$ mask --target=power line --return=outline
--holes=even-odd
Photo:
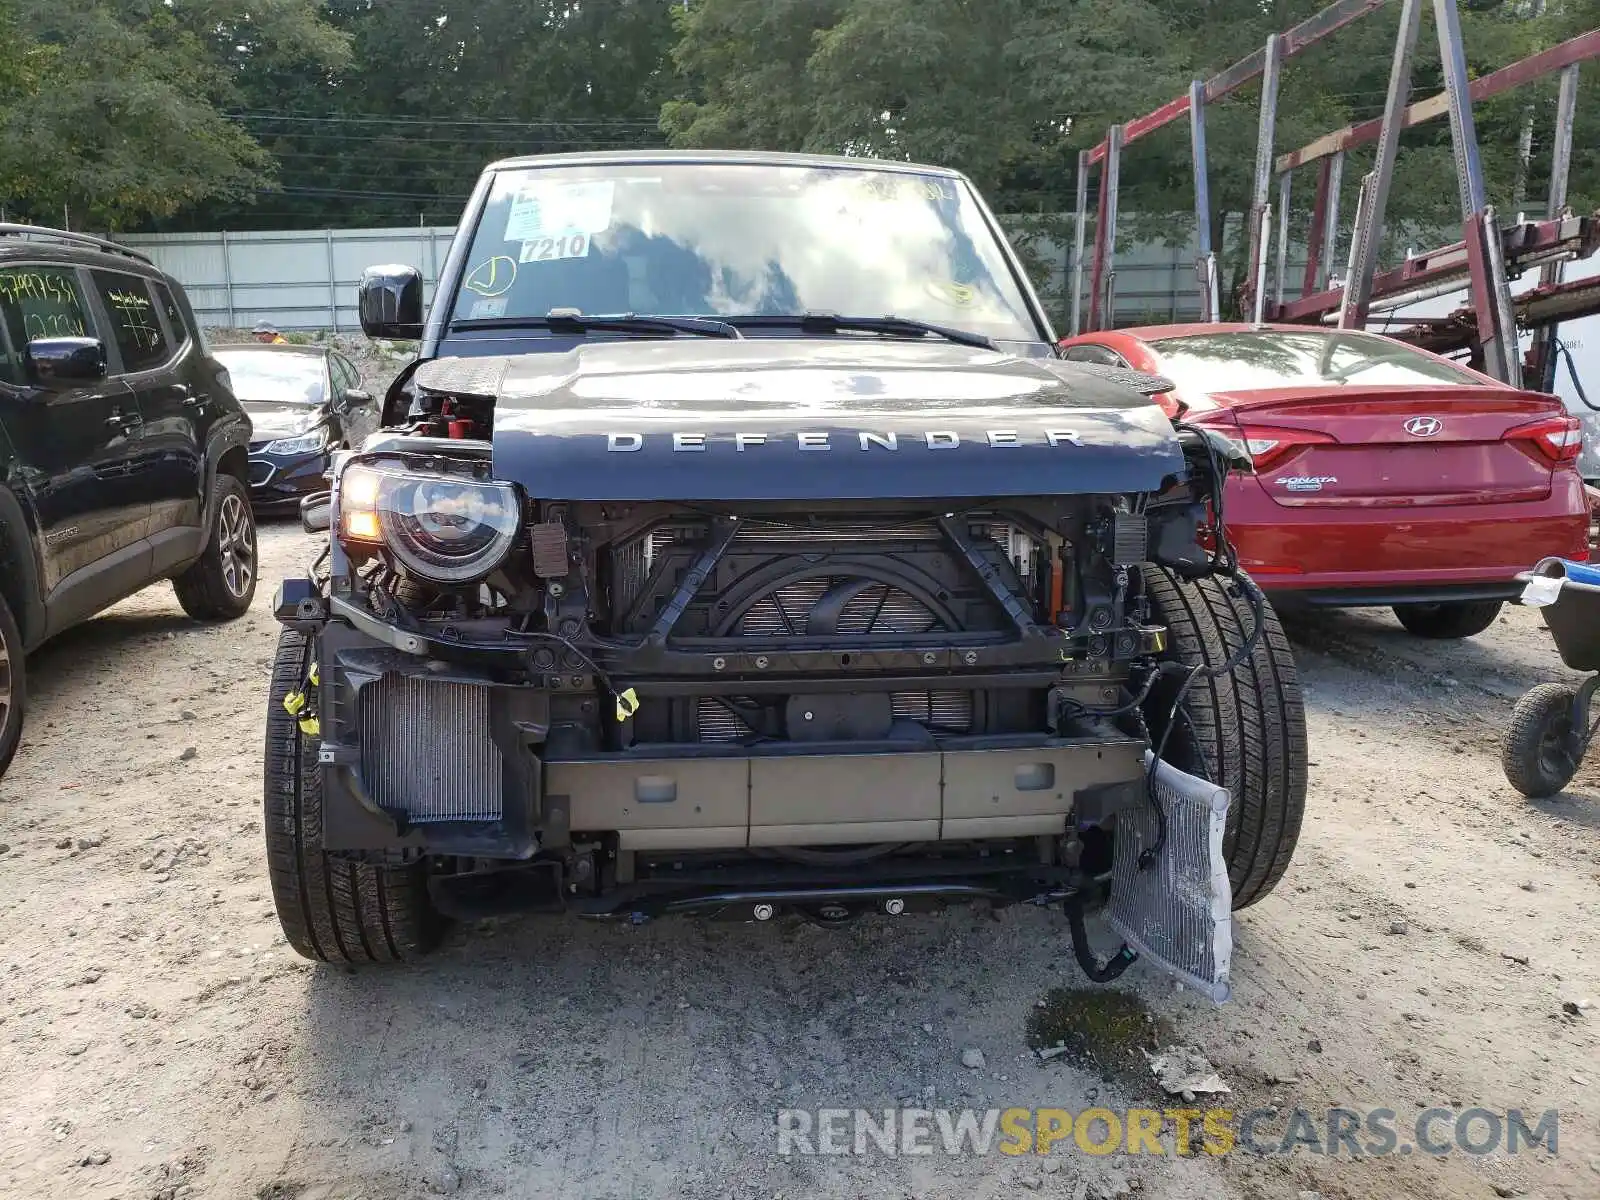
[[[349,124],[438,125],[501,128],[543,128],[620,127],[659,128],[659,117],[578,118],[532,121],[505,119],[480,119],[281,114],[273,113],[232,112],[224,115],[239,121],[272,121],[323,125],[344,123]]]

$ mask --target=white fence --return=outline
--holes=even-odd
[[[184,285],[203,325],[247,329],[263,319],[284,330],[358,330],[357,286],[362,270],[376,263],[402,263],[417,267],[424,276],[424,303],[429,301],[454,231],[452,226],[390,228],[120,235],[117,241],[146,254]],[[1119,251],[1115,263],[1116,317],[1122,323],[1193,319],[1200,313],[1192,245],[1173,248],[1148,244]],[[1034,247],[1050,268],[1044,287],[1051,298],[1069,296],[1072,248],[1042,242]],[[1051,305],[1058,330],[1065,333],[1070,300]],[[1302,255],[1291,254],[1291,278],[1298,280]],[[1004,222],[1022,229],[1029,219]],[[1086,264],[1083,287],[1090,285]]]
[[[245,329],[264,319],[281,329],[358,330],[357,285],[363,269],[377,263],[403,263],[417,267],[424,276],[424,303],[429,299],[455,229],[451,226],[304,231],[220,232],[124,235],[116,240],[145,254],[182,283],[203,325]]]

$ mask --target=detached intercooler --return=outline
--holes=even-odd
[[[388,673],[360,690],[359,711],[363,782],[380,807],[403,811],[415,823],[501,820],[504,760],[490,736],[490,688]]]
[[[1156,812],[1147,804],[1117,814],[1112,887],[1106,920],[1135,951],[1218,1004],[1231,997],[1229,979],[1232,946],[1231,887],[1224,855],[1224,837],[1231,794],[1225,789],[1162,762],[1154,774],[1152,793],[1166,816],[1166,837],[1149,868],[1140,865],[1142,852],[1157,845],[1160,833]]]

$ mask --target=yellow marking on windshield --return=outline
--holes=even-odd
[[[518,268],[515,259],[505,255],[496,255],[474,268],[466,277],[462,287],[486,297],[497,297],[510,290],[515,281]]]

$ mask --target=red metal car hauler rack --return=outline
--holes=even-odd
[[[1600,216],[1574,216],[1565,207],[1579,65],[1600,55],[1600,30],[1589,32],[1481,78],[1469,81],[1455,0],[1432,0],[1447,89],[1436,96],[1407,105],[1424,0],[1403,0],[1383,117],[1335,131],[1296,151],[1273,156],[1278,84],[1285,60],[1387,4],[1385,0],[1340,0],[1284,33],[1271,35],[1263,48],[1145,116],[1111,127],[1102,143],[1078,156],[1076,249],[1071,323],[1075,334],[1111,325],[1120,155],[1131,142],[1184,116],[1189,118],[1199,247],[1196,264],[1203,320],[1221,319],[1215,249],[1211,246],[1205,139],[1205,106],[1260,76],[1262,87],[1254,186],[1248,219],[1249,257],[1242,304],[1257,321],[1324,323],[1334,319],[1343,328],[1365,328],[1370,310],[1468,288],[1472,305],[1444,320],[1420,322],[1385,332],[1439,352],[1467,350],[1480,370],[1520,387],[1524,365],[1515,351],[1518,326],[1538,330],[1528,364],[1531,384],[1548,388],[1554,364],[1553,333],[1561,320],[1600,312],[1600,287],[1593,279],[1562,283],[1561,265],[1600,250]],[[1471,104],[1559,71],[1561,82],[1547,218],[1503,227],[1486,196]],[[1445,114],[1450,117],[1463,224],[1462,241],[1416,256],[1391,271],[1377,272],[1378,253],[1401,130]],[[1361,184],[1345,279],[1334,287],[1327,260],[1339,224],[1338,199],[1345,151],[1376,140],[1376,164]],[[1293,298],[1288,298],[1289,192],[1294,169],[1319,163],[1305,273]],[[1099,199],[1086,320],[1081,319],[1089,178],[1099,166]],[[1540,287],[1513,300],[1508,280],[1537,265],[1541,269]],[[1276,232],[1276,273],[1268,289],[1269,246]],[[1274,173],[1278,185],[1276,230],[1270,198]]]

